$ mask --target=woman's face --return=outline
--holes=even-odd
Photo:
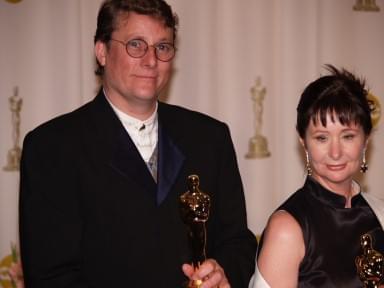
[[[315,126],[311,120],[306,132],[305,139],[300,139],[302,143],[308,152],[312,170],[312,176],[322,185],[326,188],[332,191],[343,193],[350,190],[352,178],[355,173],[360,169],[362,158],[367,142],[367,138],[361,126],[352,123],[348,126],[344,126],[338,121],[337,117],[334,117],[335,122],[332,122],[330,114],[327,114],[327,125],[323,126],[320,120],[317,121]]]

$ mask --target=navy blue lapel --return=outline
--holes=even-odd
[[[172,142],[171,138],[167,134],[159,123],[158,151],[159,155],[158,160],[158,181],[157,200],[157,204],[160,205],[170,191],[172,186],[175,182],[181,168],[183,164],[185,157],[176,145]]]
[[[111,166],[121,174],[126,177],[139,184],[140,186],[145,187],[145,190],[149,191],[153,197],[156,193],[156,184],[145,163],[131,139],[128,134],[123,127],[119,131],[117,138],[116,148],[111,162]]]

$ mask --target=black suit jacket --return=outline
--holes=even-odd
[[[21,170],[20,213],[20,231],[21,255],[27,288],[144,287],[181,287],[186,280],[181,270],[181,265],[191,261],[186,228],[180,217],[178,199],[187,190],[186,181],[189,174],[198,174],[200,178],[200,189],[209,194],[212,200],[211,215],[207,225],[208,244],[207,253],[209,258],[215,258],[223,267],[233,287],[246,287],[253,271],[256,243],[254,235],[247,229],[244,196],[232,142],[226,125],[205,115],[160,102],[158,107],[159,131],[158,185],[153,179],[134,144],[101,91],[94,100],[74,111],[45,123],[28,134],[24,141]]]

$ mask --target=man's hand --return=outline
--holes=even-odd
[[[208,259],[202,263],[199,268],[195,270],[191,264],[185,264],[181,267],[184,273],[190,280],[196,280],[200,279],[204,281],[201,288],[229,288],[231,287],[226,277],[223,269],[214,259]]]

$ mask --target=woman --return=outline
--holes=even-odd
[[[297,108],[297,131],[306,156],[306,165],[308,176],[303,187],[297,191],[272,214],[264,231],[260,245],[254,282],[249,287],[363,287],[363,283],[358,274],[356,262],[363,263],[366,258],[359,258],[363,253],[360,236],[367,234],[371,236],[374,245],[383,244],[383,231],[376,212],[372,208],[368,196],[361,192],[361,187],[353,178],[359,170],[364,173],[367,169],[365,154],[372,126],[367,96],[363,81],[344,69],[339,70],[330,65],[326,65],[331,75],[324,76],[311,83],[303,92]],[[382,271],[383,257],[378,255],[376,268]],[[362,271],[361,277],[372,284],[372,279],[368,279],[364,272],[370,271]]]

